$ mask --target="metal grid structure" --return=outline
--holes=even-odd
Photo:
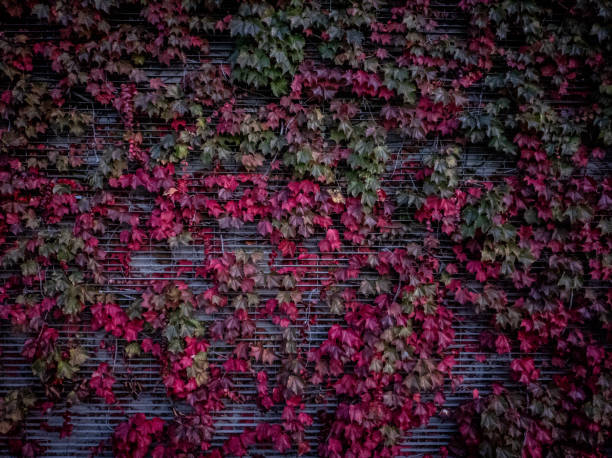
[[[44,431],[40,425],[46,421],[53,426],[61,425],[64,409],[56,408],[51,418],[32,411],[27,421],[28,437],[39,441],[47,448],[46,457],[85,456],[103,440],[108,440],[115,426],[129,415],[140,412],[170,420],[173,406],[168,398],[154,361],[142,359],[128,365],[119,355],[122,350],[119,344],[112,353],[98,348],[105,334],[84,328],[78,330],[91,357],[82,368],[90,373],[103,361],[109,362],[118,382],[113,388],[122,408],[95,401],[70,407],[69,412],[74,428],[72,436],[60,440],[57,433]],[[478,344],[480,332],[488,327],[489,316],[475,316],[470,308],[451,303],[449,307],[457,317],[454,324],[456,335],[453,347],[460,351],[454,373],[464,376],[464,382],[456,392],[447,391],[445,408],[424,427],[412,431],[402,444],[402,456],[437,454],[441,446],[448,444],[456,430],[451,410],[472,397],[474,388],[486,395],[493,381],[502,381],[510,386],[508,368],[513,355],[487,355],[486,362],[479,362],[470,348]],[[141,295],[138,288],[175,270],[180,259],[188,259],[196,264],[202,260],[203,247],[195,244],[175,251],[159,244],[133,254],[130,275],[124,275],[118,264],[106,263],[109,279],[107,291],[115,295],[119,304],[127,306]],[[79,175],[57,173],[56,178],[82,178],[93,172],[99,162],[96,143],[120,140],[116,133],[121,122],[114,112],[76,95],[67,104],[72,109],[90,114],[93,120],[91,130],[77,140],[91,145]],[[41,386],[20,354],[26,336],[16,336],[4,326],[0,333],[1,361],[0,394],[29,384],[38,392]],[[216,436],[212,446],[221,446],[227,437],[261,421],[280,421],[280,411],[273,409],[264,415],[253,402],[237,405],[228,404],[223,411],[215,415]],[[464,151],[460,166],[462,178],[486,176],[492,181],[500,181],[515,171],[511,159],[496,156],[486,149],[473,147]],[[268,254],[272,247],[262,243],[253,224],[229,233],[219,229],[214,220],[210,226],[219,249],[214,255],[254,246]],[[391,136],[388,143],[395,155],[383,180],[386,192],[393,193],[408,184],[394,178],[394,170],[405,161],[419,158],[421,149],[430,142],[412,142]],[[316,348],[327,336],[327,330],[338,318],[330,314],[326,305],[312,300],[307,302],[310,310],[300,312],[317,314],[318,322],[307,329],[308,344]],[[465,17],[453,3],[437,2],[436,9],[444,13],[434,34],[465,35],[467,26]],[[161,68],[150,62],[143,69],[149,78],[160,78],[169,83],[180,81],[187,72],[197,71],[201,56],[189,56],[186,65]],[[38,24],[13,23],[2,26],[6,34],[27,34],[31,39],[58,40],[58,30]],[[409,231],[388,240],[377,249],[391,249],[422,240],[423,232],[417,223],[407,216],[398,216],[397,222],[405,224]],[[227,63],[233,48],[233,41],[229,36],[218,35],[209,37],[210,53],[205,57],[215,63]],[[116,193],[134,214],[148,215],[153,202],[145,193],[125,190]],[[331,258],[322,257],[315,274],[300,286],[307,286],[315,295],[328,269],[332,267]],[[305,431],[312,446],[311,456],[316,456],[316,437],[321,426],[316,420],[318,410],[332,408],[333,398],[329,404],[310,405],[315,423]],[[147,137],[143,147],[152,145],[159,137],[158,124],[138,118],[139,128]],[[273,99],[263,94],[256,94],[239,100],[238,106],[253,111]],[[233,376],[233,380],[239,392],[247,396],[256,394],[252,377]],[[470,90],[471,109],[478,110],[479,104],[494,97],[481,86]],[[256,335],[270,340],[270,344],[277,347],[281,338],[277,327],[257,328]],[[130,11],[117,13],[111,22],[114,26],[142,21]],[[107,253],[121,253],[125,248],[112,236],[100,242]],[[53,83],[58,80],[50,69],[33,73],[34,81]],[[68,149],[74,138],[49,138],[46,144],[59,149]],[[185,274],[182,278],[198,293],[207,287],[206,282]],[[452,260],[450,242],[442,243],[440,251],[441,262]],[[211,362],[223,362],[224,349],[212,347],[209,357]],[[610,173],[610,161],[595,166],[600,173]],[[15,151],[20,157],[36,155],[37,151]],[[306,50],[306,57],[314,59],[318,54],[314,48]],[[349,250],[334,256],[335,261],[346,260]],[[141,386],[140,393],[135,396],[131,387],[135,382]],[[536,360],[546,365],[546,354],[536,354]],[[544,368],[542,380],[550,379],[552,372]],[[60,339],[67,334],[67,324],[60,332]],[[108,227],[107,234],[117,233],[116,227]],[[518,42],[508,41],[507,46],[518,46]],[[7,449],[0,449],[0,455],[7,456]],[[276,456],[274,450],[264,456]],[[364,112],[360,114],[365,119],[369,114]],[[3,276],[13,273],[5,270]],[[264,298],[266,291],[259,291]]]

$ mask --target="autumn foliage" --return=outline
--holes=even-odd
[[[0,384],[0,454],[43,456],[49,444],[31,439],[27,416],[64,417],[60,427],[45,421],[41,427],[63,441],[76,431],[69,409],[89,403],[120,415],[103,442],[79,455],[111,453],[120,457],[268,456],[390,457],[409,453],[403,445],[412,431],[439,417],[454,424],[458,433],[437,451],[440,456],[543,457],[604,457],[612,428],[612,160],[612,6],[602,0],[464,0],[444,6],[425,0],[384,3],[375,2],[131,0],[0,0],[0,315],[3,336],[20,340],[19,364],[36,378],[36,386],[16,389]],[[507,375],[479,392],[463,380],[459,360],[507,357]],[[165,414],[132,411],[144,384],[132,367],[151,367],[169,405]],[[216,420],[240,405],[254,406],[234,434],[219,434]],[[488,323],[473,349],[457,339],[468,318]],[[460,407],[448,406],[447,396],[466,392]],[[142,266],[158,256],[165,264]]]

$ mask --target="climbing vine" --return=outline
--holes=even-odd
[[[612,142],[612,5],[603,0],[524,1],[512,0],[463,0],[444,7],[434,2],[209,1],[55,0],[51,2],[0,0],[0,315],[3,336],[0,357],[9,381],[0,383],[0,445],[5,455],[38,456],[80,432],[72,411],[89,406],[112,413],[109,434],[99,443],[74,453],[128,457],[312,455],[330,457],[387,457],[407,454],[406,437],[435,419],[452,422],[458,433],[436,452],[443,456],[604,456],[612,427],[612,183],[610,153]],[[480,392],[463,379],[465,366],[502,358],[507,376],[492,381]],[[139,403],[151,388],[165,392],[165,407],[145,412]],[[468,321],[486,324],[474,345],[457,338]],[[35,440],[30,419],[36,419],[50,440]],[[152,388],[140,368],[145,366],[160,384]],[[217,419],[230,418],[237,427],[224,431]],[[9,380],[32,377],[17,387]],[[459,407],[446,399],[461,398]]]

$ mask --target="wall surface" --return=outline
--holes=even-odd
[[[118,427],[138,412],[165,420],[163,432],[151,432],[152,444],[138,444],[142,451],[179,456],[182,442],[230,456],[244,448],[251,456],[362,456],[492,453],[495,448],[508,446],[505,456],[520,456],[521,447],[575,456],[576,450],[602,452],[610,427],[609,352],[611,248],[609,5],[598,10],[594,2],[289,2],[265,3],[100,1],[0,2],[0,395],[6,396],[2,406],[0,456],[139,456],[122,448]],[[457,442],[458,418],[482,425],[480,402],[489,402],[496,382],[518,396],[517,406],[499,414],[506,445],[492,426],[473,426]],[[185,414],[213,422],[186,439],[176,432]],[[537,406],[549,405],[554,417],[565,408],[576,421],[548,418]],[[561,374],[587,374],[567,383],[579,388],[566,398]],[[275,433],[247,436],[258,424],[281,425]],[[37,399],[9,404],[10,393]],[[575,428],[587,431],[583,437],[561,437]],[[533,359],[537,373],[516,365]],[[184,444],[186,456],[197,456],[199,449]],[[359,388],[342,388],[343,375]],[[261,377],[267,377],[269,392],[261,391]],[[286,448],[276,440],[281,433],[289,442]],[[240,253],[260,253],[252,262]],[[376,417],[377,401],[386,419]],[[202,367],[189,372],[201,355]]]

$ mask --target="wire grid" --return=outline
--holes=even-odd
[[[129,415],[140,412],[166,419],[173,418],[172,408],[184,408],[168,400],[155,360],[142,357],[135,361],[126,361],[116,356],[124,350],[120,341],[85,327],[59,325],[60,340],[78,332],[90,357],[81,370],[90,373],[102,362],[110,363],[117,381],[114,391],[121,407],[95,402],[55,408],[50,417],[35,411],[27,419],[27,437],[40,441],[47,449],[46,456],[61,457],[85,456],[102,441],[109,439],[115,426]],[[508,364],[514,355],[487,355],[487,360],[480,363],[474,350],[481,332],[488,328],[490,317],[474,314],[472,310],[455,303],[448,303],[457,318],[454,324],[456,335],[453,348],[459,351],[454,372],[464,377],[464,382],[455,392],[447,390],[445,408],[425,426],[414,430],[403,440],[401,456],[437,454],[441,446],[447,445],[457,430],[450,416],[453,409],[470,398],[475,388],[482,394],[489,392],[491,382],[501,381],[510,386]],[[126,307],[141,295],[141,290],[150,280],[165,278],[176,271],[178,260],[187,259],[197,265],[202,259],[203,247],[196,243],[187,248],[171,250],[160,243],[132,254],[130,273],[123,272],[119,263],[111,257],[104,265],[109,281],[105,292],[114,294],[119,304]],[[93,121],[88,131],[79,138],[49,137],[45,143],[49,148],[68,149],[71,144],[90,144],[83,167],[69,173],[50,170],[50,177],[86,179],[95,170],[99,162],[97,142],[111,143],[121,140],[120,129],[122,121],[114,112],[81,96],[67,102],[67,108],[92,115]],[[315,271],[298,286],[310,289],[300,313],[319,317],[306,331],[308,347],[316,347],[326,338],[329,327],[340,319],[330,313],[326,305],[319,302],[317,290],[332,269],[357,251],[347,248],[333,257],[322,257]],[[15,335],[5,324],[0,331],[0,345],[2,349],[0,393],[30,385],[40,395],[40,385],[20,354],[26,336]],[[213,446],[221,446],[227,437],[261,421],[279,422],[281,413],[277,408],[263,414],[252,401],[241,404],[228,404],[224,410],[214,415],[216,430]],[[470,147],[463,150],[459,172],[462,179],[485,176],[494,182],[500,182],[515,171],[512,159],[500,157],[485,147]],[[208,221],[201,226],[211,228],[215,239],[222,242],[217,252],[256,248],[268,255],[273,247],[262,241],[252,224],[230,232],[220,230],[215,222]],[[454,2],[435,2],[433,7],[443,15],[438,17],[439,25],[432,35],[446,34],[459,39],[466,36],[466,18]],[[405,225],[406,231],[373,245],[374,249],[389,250],[422,240],[425,232],[411,217],[401,214],[393,221]],[[184,64],[163,68],[149,61],[143,68],[148,78],[160,77],[168,83],[177,82],[189,71],[198,71],[201,56],[188,55]],[[25,33],[32,40],[59,40],[58,28],[33,22],[5,23],[2,31],[7,35]],[[432,141],[410,141],[391,134],[388,144],[398,162],[418,161]],[[120,205],[129,206],[131,212],[145,218],[150,213],[153,203],[151,196],[135,191],[115,191]],[[214,64],[227,63],[234,46],[231,37],[222,34],[208,37],[211,52],[205,57]],[[317,442],[321,425],[316,418],[320,410],[333,411],[335,399],[331,395],[325,403],[308,403],[308,410],[316,422],[306,430],[306,436],[312,446],[311,457],[317,456]],[[166,125],[137,117],[134,121],[145,136],[144,148],[154,145],[165,134],[158,129]],[[266,342],[268,348],[279,351],[280,330],[259,321],[254,340]],[[117,239],[119,225],[110,224],[103,239],[100,243],[109,255],[126,253],[124,247]],[[64,412],[69,412],[75,430],[70,437],[60,440],[57,433],[45,432],[40,425],[46,421],[53,426],[61,425]],[[397,174],[397,164],[390,164],[383,181],[386,192],[393,194],[408,186],[403,177]],[[468,110],[479,110],[482,103],[493,100],[496,95],[481,86],[470,89]],[[238,100],[237,107],[253,111],[274,99],[265,94],[255,93]],[[236,389],[248,399],[256,394],[253,377],[239,374],[232,377]],[[110,22],[114,28],[124,24],[143,24],[142,19],[132,10],[114,12]],[[55,83],[59,80],[54,73],[38,66],[31,80],[38,82]],[[209,359],[214,363],[223,363],[228,348],[217,345],[211,347]],[[180,277],[198,292],[207,287],[206,282],[188,273]],[[533,356],[544,366],[541,379],[549,379],[553,373],[545,353],[538,353]],[[452,262],[451,242],[442,240],[439,258],[441,262]],[[281,172],[268,189],[281,189],[289,178],[289,174]],[[33,149],[15,149],[15,157],[37,157],[41,152]],[[579,97],[548,101],[554,106],[580,104]],[[595,166],[597,173],[609,173],[612,161],[606,160]],[[318,59],[316,47],[308,46],[305,53],[306,59]],[[510,48],[520,47],[521,38],[510,37],[505,44]],[[102,339],[116,346],[113,352],[99,348]],[[583,91],[585,82],[575,81],[571,91]],[[307,388],[306,397],[315,397],[318,393],[315,388]],[[372,115],[362,111],[355,120],[367,120]],[[377,14],[380,19],[389,19],[389,12],[383,9]],[[268,370],[271,381],[279,368],[275,366]],[[4,277],[17,272],[6,268],[0,275]],[[263,298],[274,295],[273,291],[259,291]],[[278,456],[273,450],[266,450],[264,456]],[[607,288],[606,284],[591,284],[595,288]],[[197,168],[188,168],[187,173],[198,173]],[[8,456],[6,449],[0,449],[0,455]],[[5,244],[14,243],[9,236]],[[228,312],[219,312],[217,318]],[[355,286],[349,283],[340,287]]]

